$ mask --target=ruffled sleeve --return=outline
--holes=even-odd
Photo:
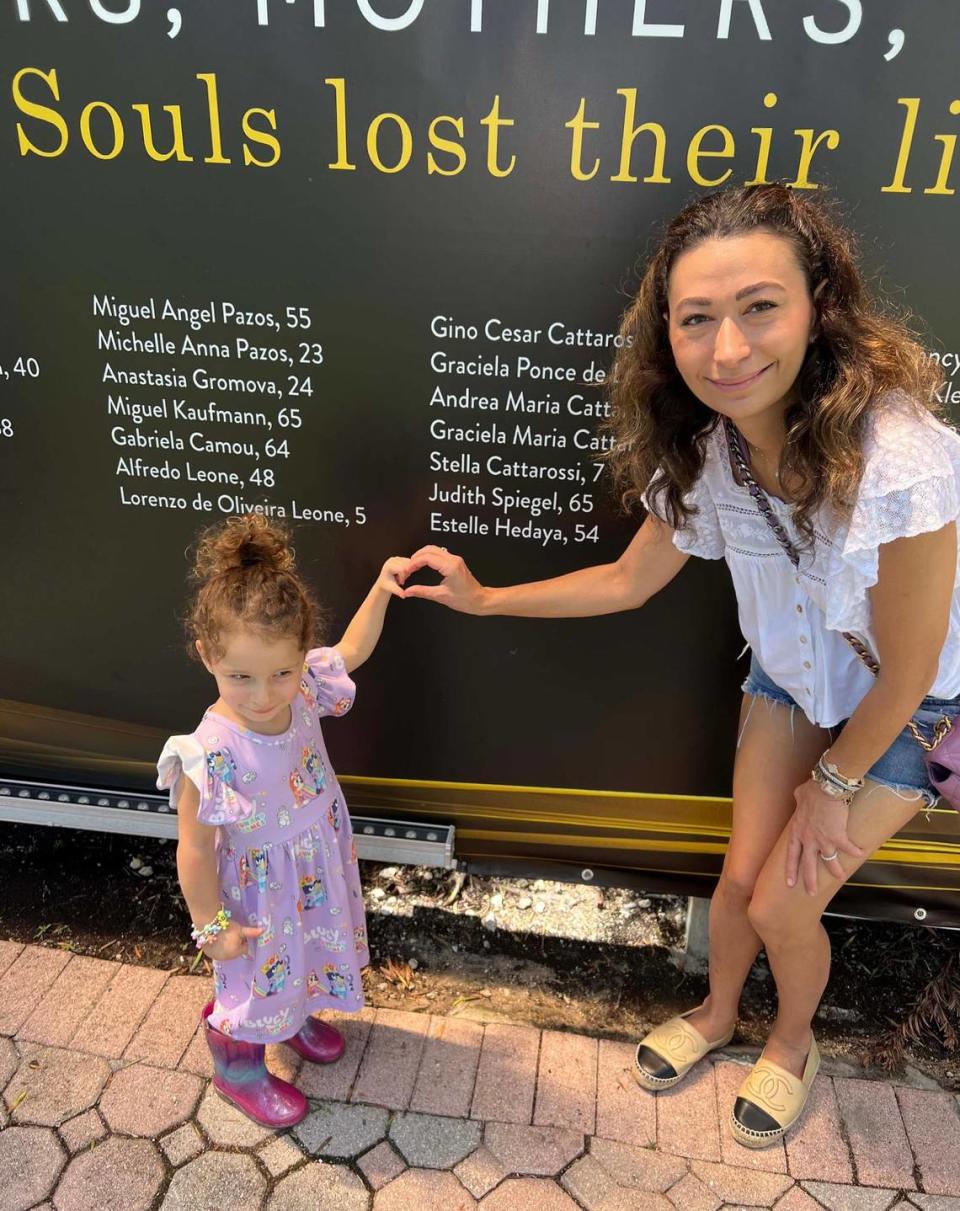
[[[307,652],[303,681],[301,689],[311,709],[316,709],[321,717],[330,715],[339,716],[349,712],[355,697],[355,685],[346,670],[343,659],[337,649],[332,647],[320,647]]]
[[[830,629],[867,632],[870,618],[868,590],[878,582],[879,547],[900,538],[936,531],[960,517],[960,436],[910,404],[893,404],[876,418],[866,442],[864,472],[848,526],[837,535],[830,563],[826,604],[826,623]]]
[[[237,766],[228,747],[220,746],[216,751],[207,752],[196,736],[171,736],[163,749],[158,764],[157,788],[169,790],[171,806],[176,809],[181,776],[186,775],[197,788],[200,799],[197,817],[198,821],[212,826],[234,823],[249,818],[255,811],[255,805],[235,789]]]
[[[194,735],[178,735],[169,737],[157,762],[158,775],[157,780],[157,789],[169,791],[170,806],[176,809],[179,796],[181,775],[186,775],[202,795],[205,778],[205,757],[203,747]]]
[[[675,547],[683,553],[707,559],[719,559],[725,556],[725,543],[715,502],[710,491],[706,475],[702,474],[684,497],[684,502],[695,509],[694,514],[683,528],[673,530],[672,540]],[[643,506],[659,518],[661,513],[650,507],[646,491],[642,497]]]

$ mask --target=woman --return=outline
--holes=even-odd
[[[831,947],[819,918],[846,878],[936,796],[928,783],[920,746],[906,727],[913,718],[928,737],[941,716],[952,721],[960,710],[960,610],[958,606],[956,518],[960,512],[960,438],[932,416],[935,369],[903,325],[882,316],[867,296],[847,235],[814,200],[778,185],[727,189],[692,203],[670,224],[621,327],[625,338],[611,376],[616,446],[611,461],[626,506],[642,501],[649,513],[620,560],[541,582],[498,588],[481,587],[459,557],[425,546],[410,566],[435,568],[443,582],[404,591],[468,613],[558,617],[595,615],[639,607],[674,578],[690,556],[726,559],[732,573],[743,633],[753,652],[734,767],[732,834],[710,913],[710,993],[702,1005],[654,1030],[637,1048],[636,1077],[649,1090],[671,1087],[704,1055],[733,1036],[742,987],[760,948],[765,948],[779,993],[778,1015],[763,1053],[734,1102],[732,1129],[740,1143],[761,1148],[780,1138],[801,1113],[820,1060],[810,1026],[828,979]],[[876,676],[866,667],[870,652],[880,663]],[[858,656],[845,631],[865,645]]]

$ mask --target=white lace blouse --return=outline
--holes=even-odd
[[[704,471],[687,498],[699,511],[686,528],[673,533],[674,546],[685,553],[711,559],[725,558],[733,576],[742,633],[768,676],[795,699],[812,722],[830,728],[849,717],[872,684],[872,678],[843,637],[844,630],[854,633],[876,654],[868,590],[877,580],[879,546],[898,538],[935,531],[960,517],[960,435],[914,405],[903,394],[893,394],[875,413],[866,436],[864,472],[852,515],[841,522],[827,506],[816,515],[814,549],[803,551],[789,505],[770,496],[772,508],[802,555],[796,571],[747,489],[735,481],[721,424],[708,436]],[[931,695],[946,698],[960,697],[960,558],[948,630]]]

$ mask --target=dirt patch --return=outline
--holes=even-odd
[[[581,1031],[604,1037],[636,1040],[652,1023],[698,1002],[707,989],[703,972],[689,969],[682,954],[686,902],[682,898],[543,881],[483,879],[423,868],[388,867],[361,863],[373,962],[363,978],[367,998],[372,1005],[498,1020],[524,1021],[540,1027]],[[209,972],[208,961],[193,950],[185,908],[178,891],[174,842],[21,825],[3,826],[4,878],[0,883],[0,936],[168,970]],[[954,960],[957,935],[893,924],[827,920],[834,952],[833,973],[815,1026],[822,1050],[835,1061],[871,1065],[894,1026],[908,1021],[925,989]],[[951,978],[926,1006],[931,1021],[916,1023],[902,1060],[947,1088],[960,1091],[960,1064],[948,1031],[959,1026],[960,989]],[[762,955],[746,986],[737,1041],[750,1047],[762,1044],[776,1013],[773,980]]]

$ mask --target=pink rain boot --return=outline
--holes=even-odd
[[[208,1019],[214,1007],[211,1001],[204,1008],[201,1015],[207,1042],[213,1058],[215,1071],[213,1085],[219,1095],[233,1104],[250,1118],[264,1126],[283,1129],[300,1122],[307,1114],[308,1106],[305,1096],[293,1086],[268,1072],[264,1062],[265,1045],[232,1039],[211,1026]]]
[[[327,1064],[337,1061],[342,1055],[345,1049],[345,1040],[342,1034],[332,1026],[310,1015],[306,1020],[298,1033],[294,1036],[285,1040],[286,1044],[304,1058],[314,1063]]]

